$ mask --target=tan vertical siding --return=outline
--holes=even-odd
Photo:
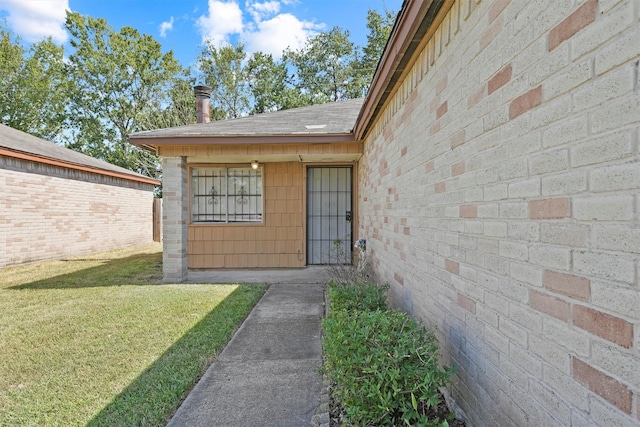
[[[287,163],[268,163],[263,165],[263,223],[259,224],[246,223],[224,224],[190,224],[188,250],[189,268],[199,269],[216,268],[290,268],[305,266],[304,201],[304,189],[303,164],[298,162]]]

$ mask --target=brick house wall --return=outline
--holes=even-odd
[[[640,5],[637,0],[584,1],[466,0],[444,3],[444,16],[432,36],[422,45],[368,134],[359,166],[359,238],[367,238],[367,248],[380,281],[390,283],[392,302],[437,330],[445,363],[459,366],[457,378],[449,391],[471,425],[622,426],[640,425],[640,167]]]
[[[153,234],[152,226],[153,185],[57,166],[4,156],[0,156],[0,268],[12,265],[49,259],[57,259],[152,242]]]

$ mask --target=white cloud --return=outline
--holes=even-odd
[[[278,13],[280,10],[280,3],[277,1],[268,1],[263,3],[248,1],[246,3],[246,7],[248,11],[252,16],[255,22],[259,22],[268,17]]]
[[[308,21],[304,21],[289,13],[281,13],[281,7],[296,2],[296,0],[267,0],[263,1],[255,0],[246,0],[244,5],[246,14],[243,22],[243,13],[237,0],[208,0],[208,15],[200,16],[196,23],[202,36],[203,42],[208,41],[218,44],[230,41],[230,36],[238,36],[245,44],[247,52],[252,53],[258,51],[272,54],[275,59],[280,59],[283,50],[289,47],[294,50],[303,47],[307,39],[315,34],[319,30],[323,29],[324,25]]]
[[[297,17],[287,13],[283,13],[276,16],[269,20],[258,22],[253,30],[243,34],[243,37],[247,44],[247,51],[252,52],[259,51],[272,54],[275,59],[279,59],[284,49],[288,47],[294,50],[303,47],[307,39],[316,34],[316,30],[324,29],[324,25],[319,25],[312,22],[299,20]]]
[[[208,5],[209,16],[202,15],[198,19],[196,23],[199,28],[203,41],[210,41],[216,44],[227,41],[229,36],[233,34],[239,34],[243,31],[242,16],[242,12],[237,2],[233,1],[226,2],[217,0],[209,0]]]
[[[69,8],[68,0],[27,1],[23,0],[0,0],[0,9],[8,12],[7,20],[13,31],[23,37],[26,41],[33,42],[39,41],[46,37],[50,36],[56,41],[63,44],[69,36],[63,26],[66,18],[66,12]]]
[[[160,36],[164,38],[165,37],[167,32],[172,30],[173,28],[174,18],[172,15],[170,19],[171,20],[162,22],[160,26]]]

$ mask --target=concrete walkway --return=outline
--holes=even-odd
[[[279,283],[271,286],[258,303],[229,343],[189,395],[169,423],[169,427],[188,426],[193,427],[216,426],[244,427],[257,426],[297,427],[309,426],[312,418],[318,407],[322,384],[322,376],[318,371],[322,363],[321,336],[321,320],[324,313],[324,290],[322,284],[287,284]]]
[[[229,269],[207,270],[189,270],[187,282],[192,283],[250,283],[273,284],[326,284],[329,280],[329,267],[325,266],[307,266],[303,268],[279,269]]]

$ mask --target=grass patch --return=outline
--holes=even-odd
[[[164,425],[264,292],[265,286],[239,285],[161,285],[161,249],[158,244],[141,248],[114,251],[80,259],[47,262],[3,269],[0,274],[0,425],[120,426],[125,425]]]

